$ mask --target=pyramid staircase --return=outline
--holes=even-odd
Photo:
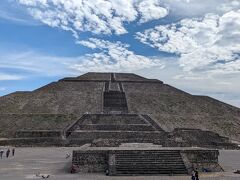
[[[179,175],[188,174],[187,170],[185,166],[179,150],[146,150],[142,151],[120,151],[116,152],[116,175],[147,175],[162,174],[166,174],[170,175],[177,174]]]
[[[81,141],[87,138],[91,142],[97,139],[113,139],[118,140],[122,142],[149,142],[153,143],[156,140],[162,139],[166,134],[166,132],[155,124],[153,120],[149,117],[138,114],[84,114],[81,118],[66,129],[66,139],[73,139]],[[148,117],[148,119],[145,118]]]
[[[116,91],[111,91],[107,92],[104,92],[104,110],[109,112],[114,111],[127,112],[128,110],[126,97],[124,92]]]
[[[104,100],[103,104],[103,108],[104,112],[110,113],[112,112],[127,113],[128,111],[127,101],[125,91],[124,93],[123,87],[121,82],[116,82],[115,75],[114,73],[111,73],[110,80],[109,82],[105,82],[105,86],[103,96],[103,100]]]

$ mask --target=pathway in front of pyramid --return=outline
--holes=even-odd
[[[71,165],[71,157],[66,158],[66,153],[71,153],[73,149],[76,150],[76,147],[63,147],[57,148],[55,147],[39,148],[33,147],[35,148],[16,148],[16,152],[15,157],[6,158],[5,153],[2,160],[0,158],[0,180],[14,180],[37,179],[43,179],[36,175],[51,175],[48,179],[61,180],[121,180],[187,180],[191,178],[188,176],[128,176],[114,177],[106,176],[103,174],[70,174],[69,169]],[[240,168],[240,151],[231,151],[220,151],[220,162],[221,166],[225,169],[225,172],[217,173],[200,174],[201,180],[240,180],[240,174],[234,174],[233,171]]]

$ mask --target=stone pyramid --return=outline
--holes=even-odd
[[[195,96],[175,88],[156,79],[149,79],[130,73],[100,73],[90,72],[77,77],[68,77],[52,83],[30,92],[17,92],[4,96],[0,97],[0,138],[4,138],[11,139],[13,144],[18,139],[29,138],[34,137],[36,142],[38,138],[57,138],[63,141],[69,137],[76,140],[78,135],[71,131],[84,131],[85,135],[81,134],[81,141],[103,139],[117,136],[117,131],[125,132],[123,139],[128,139],[144,141],[155,138],[158,143],[162,143],[167,138],[169,143],[165,143],[166,146],[179,146],[178,141],[183,145],[187,142],[196,142],[206,138],[210,143],[210,139],[219,139],[215,143],[228,143],[232,140],[240,141],[240,109],[206,96]],[[114,134],[108,133],[104,135],[96,135],[98,130],[107,131],[116,131]],[[145,134],[139,133],[126,135],[126,132],[134,131],[145,132]],[[94,134],[92,139],[87,137],[90,133]],[[160,133],[156,137],[151,135],[157,132]],[[160,140],[163,135],[161,133],[165,133],[165,139]],[[147,125],[143,123],[147,121]]]

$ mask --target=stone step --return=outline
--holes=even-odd
[[[163,158],[159,157],[160,158],[156,157],[148,157],[150,158],[141,157],[137,158],[139,157],[135,157],[131,158],[132,157],[127,158],[117,157],[116,155],[116,159],[120,160],[124,160],[128,161],[130,160],[135,161],[133,160],[140,161],[147,160],[151,160],[156,161],[154,160],[165,161],[182,161],[181,157],[176,157],[174,158],[170,157],[172,158],[162,157]]]
[[[175,153],[165,152],[167,153],[150,152],[152,153],[146,153],[132,154],[127,154],[121,153],[123,154],[117,153],[116,156],[121,157],[129,157],[127,156],[131,157],[135,157],[133,156],[137,157],[141,157],[145,155],[148,155],[148,157],[151,156],[158,157],[158,156],[162,157],[161,156],[165,157],[174,156],[178,156],[179,158],[179,154]]]
[[[118,159],[117,163],[118,161],[118,163],[122,163],[122,164],[126,162],[126,164],[128,164],[130,160],[132,163],[173,163],[171,162],[177,163],[181,163],[181,160],[180,159],[176,160],[157,160],[157,161],[153,159],[140,159],[142,160],[130,159],[131,158],[123,160]]]
[[[171,173],[169,172],[173,172],[177,173],[176,172],[184,174],[187,174],[187,171],[184,169],[165,169],[157,168],[159,169],[154,169],[148,168],[150,169],[145,168],[139,169],[134,169],[130,170],[129,168],[127,169],[116,169],[117,171],[117,175],[120,172],[132,172],[133,174],[137,174],[137,171],[140,175],[142,173],[147,174],[148,171],[148,173],[151,172],[159,172],[157,173],[162,172],[162,173],[164,172]]]
[[[173,157],[166,157],[168,156],[162,157],[164,156],[158,157],[154,156],[146,157],[122,157],[116,156],[120,161],[121,159],[124,160],[124,159],[129,160],[167,160],[172,161],[181,160],[181,158],[177,156]]]
[[[160,156],[158,157],[164,156],[164,157],[168,156],[166,157],[174,156],[178,156],[179,158],[179,154],[175,153],[171,153],[165,152],[167,153],[161,153],[154,152],[150,153],[146,153],[132,154],[126,154],[122,153],[124,154],[118,154],[117,152],[116,156],[121,157],[129,157],[127,156],[132,157],[141,157],[147,155],[149,156],[147,157],[152,156],[157,157]]]
[[[149,152],[141,151],[143,152],[135,153],[128,153],[130,154],[126,153],[117,153],[116,155],[120,156],[124,155],[122,156],[129,156],[127,155],[131,156],[135,156],[148,155],[163,155],[167,156],[172,155],[178,155],[179,157],[179,153],[169,152]]]
[[[165,171],[170,172],[174,171],[177,172],[186,173],[187,175],[187,170],[183,168],[160,168],[162,167],[156,168],[152,168],[148,167],[150,168],[145,167],[139,168],[141,167],[132,169],[130,168],[120,168],[116,167],[116,171],[117,173],[121,171],[136,172],[134,173],[143,171],[148,172],[146,171],[150,172],[163,171],[167,172]]]
[[[162,168],[154,169],[150,169],[152,168],[148,169],[144,168],[140,169],[118,169],[117,167],[116,172],[117,175],[122,174],[136,174],[134,175],[141,174],[188,174],[187,170],[185,169],[160,169]]]
[[[116,167],[118,168],[122,168],[120,167],[127,168],[132,168],[130,169],[134,168],[132,167],[133,165],[135,169],[136,168],[155,168],[153,167],[158,168],[166,167],[168,168],[170,167],[176,169],[184,169],[185,167],[185,165],[183,164],[178,164],[170,163],[172,164],[166,163],[150,163],[140,164],[136,163],[128,164],[118,164],[117,162]]]
[[[119,176],[124,175],[122,176],[127,175],[136,175],[134,176],[139,175],[149,175],[153,174],[151,175],[156,174],[166,174],[170,175],[173,174],[177,174],[181,175],[179,174],[183,175],[188,173],[187,172],[179,171],[163,171],[157,170],[159,171],[133,171],[135,172],[129,171],[120,171],[115,174]]]
[[[132,162],[126,161],[122,161],[118,160],[117,163],[118,164],[145,164],[143,163],[152,164],[175,164],[173,163],[178,164],[184,164],[180,161],[157,161],[149,160],[143,161],[145,160],[141,161],[130,161]]]
[[[119,154],[137,154],[142,153],[140,154],[151,153],[165,153],[163,154],[168,153],[172,153],[179,154],[179,150],[166,150],[162,149],[164,150],[147,150],[141,151],[137,150],[133,152],[125,151],[120,151],[116,153]]]
[[[107,91],[109,92],[104,92],[104,101],[103,106],[104,104],[104,109],[108,111],[117,111],[115,110],[123,111],[127,111],[128,108],[127,103],[126,97],[124,92],[118,91]]]
[[[130,175],[137,174],[187,174],[187,171],[181,156],[180,152],[176,150],[147,150],[145,151],[127,151],[121,152],[121,151],[116,153],[116,171],[117,175],[132,174]]]
[[[132,131],[136,130],[141,131],[154,131],[155,129],[151,126],[150,125],[134,124],[123,125],[119,124],[118,126],[118,124],[114,125],[104,124],[85,124],[83,125],[78,125],[77,130],[115,130],[128,131]]]
[[[73,132],[72,131],[71,136],[68,137],[70,138],[87,139],[85,138],[98,139],[100,138],[105,139],[113,138],[126,139],[132,139],[135,137],[147,139],[159,139],[163,134],[163,132],[149,131],[106,131],[88,130],[77,130]]]
[[[169,166],[164,168],[164,166],[154,166],[156,167],[152,166],[136,166],[131,168],[127,167],[116,166],[116,169],[119,170],[133,171],[138,170],[152,170],[152,171],[156,170],[154,171],[159,170],[165,170],[169,171],[173,170],[180,171],[184,170],[185,172],[186,168],[184,166],[180,167],[175,167]]]
[[[155,157],[170,157],[168,158],[175,157],[179,157],[179,155],[177,154],[165,153],[167,154],[161,153],[162,154],[158,153],[160,154],[156,153],[155,154],[153,153],[149,153],[145,154],[137,154],[139,155],[135,154],[130,154],[132,155],[124,154],[120,154],[122,155],[117,154],[116,156],[121,157],[143,157],[144,155],[148,155],[148,157],[152,157],[150,156]]]

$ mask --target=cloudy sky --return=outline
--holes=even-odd
[[[90,71],[101,71],[133,72],[151,78],[157,78],[169,84],[193,94],[202,95],[208,95],[233,105],[240,107],[240,0],[106,0],[0,0],[0,96],[16,91],[33,90],[43,85],[67,76],[77,76]]]

